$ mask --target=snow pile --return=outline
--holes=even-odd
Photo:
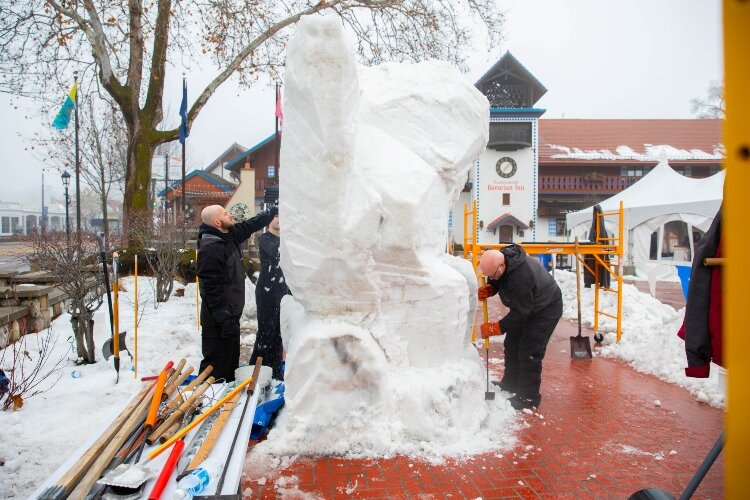
[[[304,18],[288,48],[285,85],[284,141],[281,156],[287,173],[281,180],[280,216],[285,226],[281,244],[282,267],[293,295],[282,302],[282,331],[286,352],[286,406],[269,438],[260,448],[274,454],[335,454],[351,456],[388,456],[397,453],[434,457],[472,453],[507,445],[512,439],[514,413],[507,402],[499,401],[492,410],[484,400],[485,381],[481,360],[470,341],[477,283],[469,262],[445,255],[446,215],[463,185],[467,172],[488,141],[488,101],[450,65],[434,61],[413,65],[388,64],[365,70],[358,67],[339,21],[334,18]]]
[[[552,144],[546,146],[561,152],[550,157],[555,158],[564,158],[584,160],[635,160],[647,162],[660,161],[661,156],[665,155],[670,160],[722,160],[725,156],[725,148],[721,145],[715,145],[712,151],[708,152],[699,149],[683,150],[670,145],[659,145],[643,144],[644,153],[639,153],[629,146],[623,145],[617,146],[614,152],[607,149],[597,150],[585,150],[578,148]]]
[[[725,407],[725,397],[719,386],[717,366],[712,366],[709,378],[701,379],[685,377],[684,370],[687,365],[684,342],[676,335],[684,319],[684,308],[679,311],[660,302],[649,294],[641,292],[633,285],[625,284],[623,288],[623,303],[622,334],[620,342],[616,343],[616,320],[603,315],[599,316],[599,331],[605,335],[605,346],[596,351],[600,355],[623,360],[640,372],[652,374],[663,380],[686,388],[699,400],[716,407]],[[563,293],[564,304],[563,317],[577,320],[575,273],[556,270],[555,277]],[[582,324],[593,328],[594,312],[594,288],[581,287]],[[615,293],[600,292],[600,309],[615,315],[617,297]],[[613,280],[613,288],[617,288],[617,282]]]
[[[183,357],[197,370],[201,357],[201,344],[196,322],[195,283],[187,284],[183,297],[172,296],[167,303],[154,304],[154,279],[140,277],[139,281],[138,380],[134,379],[133,362],[126,352],[122,350],[119,381],[116,385],[112,358],[106,363],[101,354],[101,346],[110,336],[109,316],[106,301],[95,314],[94,338],[97,351],[95,364],[75,366],[76,355],[69,313],[54,319],[49,331],[52,336],[49,368],[62,359],[61,368],[37,388],[47,391],[27,399],[22,409],[16,411],[0,412],[0,426],[4,430],[0,451],[0,480],[3,498],[25,498],[63,463],[72,452],[95,434],[99,435],[118,415],[142,385],[140,377],[158,374],[169,359],[176,363]],[[132,277],[121,278],[120,309],[120,331],[127,331],[126,344],[134,355],[134,281]],[[38,360],[38,340],[47,335],[48,330],[25,336],[27,355],[25,359],[26,373]],[[174,288],[183,287],[179,282]]]

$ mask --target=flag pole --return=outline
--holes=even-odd
[[[79,124],[78,101],[78,93],[76,90],[75,101],[75,161],[76,181],[77,223],[77,230],[80,234],[81,226],[81,214],[80,191],[80,166],[79,143]],[[74,81],[77,85],[78,75],[77,69],[74,73]]]
[[[279,125],[279,119],[278,112],[280,105],[280,87],[278,83],[276,83],[276,91],[275,95],[276,100],[275,113],[275,131],[276,145],[275,154],[276,174],[276,178],[279,179],[280,165],[280,148]]]
[[[181,186],[182,208],[181,206],[182,218],[184,219],[186,211],[186,201],[185,184],[186,162],[186,140],[182,142],[182,157]],[[186,77],[183,71],[183,87],[186,88]]]

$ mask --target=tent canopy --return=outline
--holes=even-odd
[[[721,205],[723,197],[724,171],[703,179],[692,179],[675,172],[664,158],[653,170],[628,188],[600,203],[603,212],[616,212],[622,200],[624,215],[625,265],[633,265],[638,275],[651,275],[655,266],[662,267],[659,280],[670,276],[676,277],[674,265],[685,265],[691,262],[697,240],[707,230]],[[566,215],[570,235],[586,238],[593,219],[593,207]],[[607,230],[617,236],[618,229],[616,217],[607,216],[605,222]]]
[[[651,171],[631,186],[617,194],[599,203],[604,212],[617,211],[622,200],[624,209],[624,224],[626,230],[632,229],[645,221],[661,215],[674,214],[695,214],[713,218],[717,212],[722,202],[725,170],[710,177],[702,179],[692,179],[675,172],[663,158]],[[593,213],[592,207],[566,215],[568,229],[582,224],[591,225]]]

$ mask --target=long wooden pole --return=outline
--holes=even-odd
[[[134,305],[134,351],[135,355],[134,360],[134,378],[137,379],[138,375],[138,256],[135,254],[134,263]]]
[[[172,437],[171,439],[156,449],[152,451],[148,454],[149,459],[153,459],[159,455],[176,441],[181,438],[196,426],[216,411],[223,405],[234,397],[234,395],[242,391],[242,390],[253,382],[254,378],[250,377],[244,381],[205,412],[198,417]]]
[[[119,415],[101,435],[89,448],[57,482],[53,487],[45,491],[42,495],[43,498],[63,498],[70,493],[101,453],[104,448],[120,430],[125,422],[128,421],[131,415],[146,402],[150,402],[147,398],[148,394],[154,386],[153,384],[141,389],[122,411]]]

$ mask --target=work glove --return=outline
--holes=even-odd
[[[240,328],[239,321],[228,320],[220,324],[221,330],[221,338],[228,339],[235,338],[240,336]]]
[[[497,290],[492,285],[488,284],[478,288],[478,297],[480,301],[485,300],[490,297],[496,294]]]
[[[269,212],[272,218],[278,215],[278,200],[274,205],[269,208]]]
[[[480,328],[482,338],[486,339],[492,336],[500,335],[501,333],[499,322],[495,322],[491,323],[486,323],[481,325]]]

